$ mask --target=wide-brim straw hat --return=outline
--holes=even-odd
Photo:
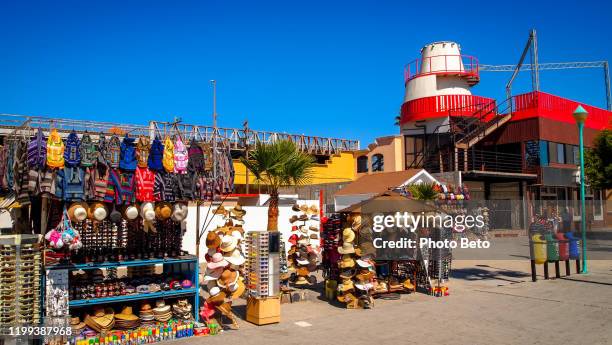
[[[338,247],[338,252],[341,254],[351,254],[355,253],[355,249],[352,243],[348,242],[344,242],[341,247]]]
[[[95,202],[89,206],[88,213],[88,215],[89,219],[99,221],[105,220],[108,215],[108,210],[104,204],[100,202]]]
[[[345,257],[344,257],[338,262],[338,266],[341,268],[351,268],[355,266],[355,260],[352,258],[348,256]]]
[[[115,319],[119,320],[134,321],[139,319],[133,312],[132,307],[127,306],[122,309],[121,313],[117,314],[115,314]]]
[[[215,281],[220,277],[224,269],[222,268],[224,267],[220,267],[216,269],[208,269],[205,271],[204,282]]]
[[[244,264],[246,260],[245,258],[240,251],[236,247],[233,251],[224,253],[224,257],[226,261],[235,266],[239,266]]]
[[[70,327],[74,330],[79,330],[83,329],[86,325],[85,323],[81,321],[79,317],[73,317],[71,318]]]
[[[68,209],[68,213],[69,219],[73,222],[81,222],[85,220],[88,216],[88,211],[87,211],[89,207],[86,203],[82,202],[73,202]]]
[[[296,285],[310,285],[310,283],[306,277],[304,276],[298,276],[295,282],[293,283]]]
[[[337,290],[340,292],[346,292],[354,289],[354,285],[352,280],[350,279],[343,279],[340,284],[338,284]]]
[[[99,332],[107,331],[113,328],[115,323],[114,312],[111,308],[103,308],[99,307],[95,309],[95,310],[93,315],[86,315],[85,320],[85,324],[89,327]]]
[[[212,255],[211,261],[207,263],[207,269],[214,270],[220,268],[225,267],[229,264],[228,262],[221,253],[216,253]]]
[[[225,289],[226,288],[231,284],[232,284],[236,283],[239,277],[239,273],[237,271],[229,270],[224,270],[221,275],[219,279],[217,281],[217,285],[221,288]]]
[[[361,215],[357,215],[353,217],[353,221],[352,222],[351,227],[353,231],[359,231],[359,228],[360,230],[362,224],[362,220]]]
[[[140,214],[143,219],[147,221],[154,221],[156,216],[153,203],[149,202],[146,202],[141,205],[141,210]]]
[[[238,240],[233,236],[229,235],[226,235],[221,238],[221,242],[219,248],[224,252],[230,252],[232,251],[236,248]]]
[[[188,212],[188,207],[186,204],[182,203],[175,203],[173,210],[172,216],[171,217],[173,221],[177,222],[181,222],[187,218]]]
[[[126,207],[124,211],[125,218],[128,220],[135,220],[139,215],[139,211],[137,207],[133,205],[130,205]]]
[[[224,216],[228,214],[228,212],[225,208],[224,206],[220,205],[220,206],[213,210],[213,214],[222,215]]]
[[[157,219],[165,220],[171,217],[172,213],[172,208],[170,203],[166,202],[158,202],[155,207],[155,211]]]
[[[221,239],[218,234],[214,231],[209,231],[206,238],[206,245],[208,248],[215,249],[219,247],[221,243]]]
[[[342,233],[342,237],[344,242],[353,242],[355,239],[355,232],[350,228],[345,228]]]
[[[236,299],[240,297],[245,293],[246,287],[242,279],[241,278],[235,283],[230,285],[228,288],[231,293],[231,297],[232,299]]]

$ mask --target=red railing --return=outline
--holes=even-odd
[[[406,82],[419,76],[435,74],[447,74],[460,75],[478,79],[479,77],[479,65],[478,61],[475,57],[467,55],[439,55],[417,59],[406,65],[404,69],[404,77]]]
[[[487,113],[495,109],[495,99],[471,95],[440,95],[421,98],[409,101],[404,103],[401,108],[401,123],[412,121],[424,120],[432,118],[451,116],[472,116],[476,113]]]
[[[611,128],[610,125],[612,117],[612,112],[599,108],[587,105],[574,101],[547,93],[534,91],[529,93],[518,95],[513,97],[513,121],[529,118],[538,117],[543,117],[566,123],[576,123],[572,115],[578,105],[582,105],[589,114],[585,123],[585,127],[601,130],[607,128]]]

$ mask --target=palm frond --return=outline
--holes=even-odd
[[[414,199],[419,200],[435,200],[438,194],[433,187],[436,186],[432,183],[420,183],[418,184],[413,184],[408,186],[408,190]]]

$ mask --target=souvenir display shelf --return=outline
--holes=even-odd
[[[40,320],[40,301],[42,297],[40,293],[41,254],[38,245],[39,235],[0,235],[0,246],[2,250],[0,257],[0,269],[3,273],[2,292],[0,292],[4,305],[0,326],[14,325],[16,323],[37,324]],[[26,260],[30,265],[26,267]],[[11,304],[9,308],[7,303]],[[25,287],[29,283],[29,287]]]
[[[247,279],[246,284],[250,295],[256,298],[264,298],[269,296],[269,284],[268,282],[269,276],[268,272],[270,260],[269,255],[269,236],[268,232],[254,232],[248,232],[246,244],[248,256],[246,263]]]
[[[192,255],[187,255],[176,258],[141,260],[111,262],[76,264],[64,264],[49,266],[45,268],[49,270],[56,270],[65,269],[70,271],[81,270],[98,269],[137,266],[150,266],[160,264],[164,266],[164,273],[168,267],[171,272],[182,272],[189,276],[191,281],[194,282],[194,287],[187,289],[163,291],[148,293],[143,293],[109,297],[78,300],[72,300],[68,303],[70,307],[83,307],[111,303],[150,299],[170,298],[184,296],[190,296],[193,300],[193,307],[194,316],[197,321],[199,306],[199,292],[197,286],[199,271],[198,258]]]

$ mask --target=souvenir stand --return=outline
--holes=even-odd
[[[21,268],[33,268],[24,260],[37,259],[43,261],[44,273],[39,289],[41,312],[34,306],[23,309],[29,313],[25,320],[34,324],[41,316],[45,325],[71,327],[71,333],[45,338],[46,343],[60,343],[87,344],[91,343],[140,344],[190,336],[197,332],[199,303],[198,288],[198,258],[181,250],[188,203],[197,200],[218,200],[222,195],[233,192],[233,170],[229,148],[219,144],[214,152],[209,138],[184,135],[170,125],[161,131],[144,127],[77,121],[66,123],[59,121],[36,118],[3,139],[0,149],[0,187],[4,195],[15,195],[18,216],[13,217],[13,233],[32,233],[44,236],[42,255],[30,254],[16,257],[24,259]],[[21,301],[36,302],[37,298],[29,294]],[[27,275],[28,279],[40,274],[34,270]],[[12,250],[5,245],[2,251],[8,253]],[[28,244],[33,251],[38,244]]]
[[[386,240],[412,239],[418,243],[420,237],[438,238],[443,230],[432,228],[420,228],[414,233],[402,228],[391,228],[379,233],[372,231],[372,214],[393,214],[397,212],[430,213],[440,210],[431,204],[413,200],[398,192],[388,191],[342,210],[338,213],[330,215],[325,221],[323,228],[324,249],[323,266],[326,279],[326,294],[329,299],[333,296],[350,308],[359,307],[368,308],[374,305],[358,298],[356,303],[351,295],[353,292],[361,295],[365,292],[375,298],[395,299],[398,293],[409,293],[419,289],[428,293],[436,294],[435,286],[431,280],[441,276],[430,271],[432,259],[439,262],[449,254],[419,248],[385,249],[376,249],[372,243],[377,237]],[[368,270],[373,273],[368,275]]]

